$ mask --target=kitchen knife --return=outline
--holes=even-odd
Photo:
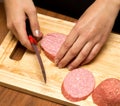
[[[28,36],[28,38],[35,52],[38,59],[39,64],[41,68],[43,77],[44,79],[45,84],[46,82],[46,74],[44,66],[39,52],[37,46],[37,42],[35,38],[33,36],[30,26],[29,19],[26,19],[26,28]]]

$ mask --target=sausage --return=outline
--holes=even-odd
[[[85,69],[79,68],[75,69],[74,69],[67,74],[62,84],[61,90],[63,95],[64,95],[65,98],[73,102],[75,102],[86,99],[92,92],[94,90],[95,84],[95,80],[93,74],[89,71]]]
[[[67,76],[65,78],[63,82],[61,87],[61,91],[65,98],[71,101],[79,101],[84,99],[88,97],[92,92],[95,86],[95,80],[93,74],[89,71],[85,69],[77,68],[79,69],[75,69],[69,72]],[[54,62],[54,59],[56,55],[64,41],[65,41],[66,37],[64,34],[58,33],[50,33],[46,35],[45,35],[40,42],[41,46],[44,51],[44,52],[49,59]]]
[[[94,103],[98,105],[99,106],[120,106],[120,80],[115,78],[109,78],[105,80],[100,83],[94,90],[92,94],[92,96]]]
[[[50,33],[46,35],[45,35],[40,42],[41,46],[44,51],[44,52],[49,59],[54,62],[54,59],[61,46],[65,40],[66,36],[64,34],[60,33]]]

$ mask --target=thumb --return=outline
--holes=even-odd
[[[40,28],[37,16],[37,14],[36,10],[32,12],[33,13],[28,14],[28,17],[30,22],[30,26],[34,37],[38,38],[39,40],[42,36],[42,34],[40,32]]]
[[[43,37],[42,36],[42,34],[40,32],[40,28],[39,23],[37,19],[37,16],[31,16],[33,17],[29,17],[30,25],[32,32],[34,37],[39,38]]]

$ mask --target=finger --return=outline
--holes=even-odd
[[[30,50],[33,51],[32,47],[28,39],[27,32],[26,31],[26,27],[25,18],[17,19],[20,20],[16,22],[14,26],[15,26],[15,30],[17,31],[17,35],[15,35],[23,46],[24,46]]]
[[[18,41],[18,35],[17,37],[18,34],[14,27],[13,27],[10,29],[13,34]]]
[[[86,43],[86,44],[79,53],[77,57],[69,64],[68,69],[70,70],[75,68],[79,66],[89,54],[90,52],[93,48],[95,44],[93,42],[90,42]]]
[[[96,44],[86,59],[85,59],[81,65],[84,65],[88,63],[94,59],[101,49],[102,45],[103,44]]]
[[[31,8],[27,9],[26,8],[26,12],[27,14],[29,19],[32,32],[35,37],[40,38],[42,37],[42,34],[40,34],[40,30],[39,23],[37,18],[37,14],[36,9],[34,5],[31,5]]]
[[[85,36],[83,39],[80,35],[79,37],[74,43],[70,49],[69,49],[65,55],[60,61],[58,64],[59,69],[60,68],[65,67],[68,63],[69,65],[70,61],[74,59],[78,54],[84,46],[86,44],[87,40],[86,38],[85,40]]]
[[[40,34],[41,37],[34,37],[37,41],[38,42],[42,39],[43,35],[43,33],[41,31]]]
[[[55,60],[56,66],[58,64],[60,60],[64,57],[67,52],[71,47],[76,40],[79,36],[77,33],[77,32],[73,27],[74,31],[73,29],[68,36],[67,36],[65,41],[62,45],[55,58]]]

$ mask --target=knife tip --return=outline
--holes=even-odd
[[[46,80],[44,80],[45,85],[46,84]]]
[[[46,85],[47,82],[46,77],[44,77],[44,82]]]

